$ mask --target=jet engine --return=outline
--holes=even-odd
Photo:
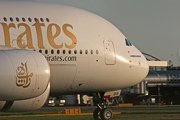
[[[47,61],[43,55],[35,51],[23,49],[15,49],[13,50],[8,50],[0,51],[0,97],[0,101],[6,101],[7,104],[9,104],[8,102],[19,100],[23,100],[29,99],[32,101],[36,101],[35,97],[39,96],[42,94],[44,94],[47,89],[49,83],[50,75],[50,69],[49,65]],[[32,102],[32,104],[36,104],[34,103]],[[15,103],[12,104],[16,104],[16,101]]]
[[[0,101],[0,111],[3,112],[23,112],[32,111],[38,109],[42,107],[46,101],[49,95],[50,89],[50,84],[49,82],[48,86],[42,95],[39,96],[34,98],[24,100],[12,101]]]

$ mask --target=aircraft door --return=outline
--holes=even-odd
[[[51,73],[51,79],[50,77],[51,83],[51,92],[58,93],[59,91],[64,92],[70,87],[74,79],[76,72],[77,68],[77,64],[52,64],[50,65]]]
[[[105,64],[108,65],[114,65],[116,63],[116,59],[115,54],[114,45],[112,41],[109,41],[105,40],[104,42],[105,56]]]
[[[84,86],[84,84],[88,76],[88,72],[89,68],[88,70],[89,66],[88,68],[89,64],[89,58],[85,58],[87,57],[83,58],[79,58],[77,62],[78,63],[78,67],[77,68],[75,77],[70,87],[70,89],[74,90],[74,91],[79,89]]]

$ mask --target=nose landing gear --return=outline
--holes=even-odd
[[[94,111],[93,116],[95,120],[111,120],[113,117],[113,113],[111,109],[109,109],[105,108],[101,110],[98,108],[97,107]]]
[[[100,97],[98,94],[99,98],[99,103],[97,105],[98,108],[95,109],[93,113],[93,116],[95,120],[112,120],[113,116],[113,113],[111,109],[106,108],[105,103],[104,97],[103,99],[104,94],[100,94]]]

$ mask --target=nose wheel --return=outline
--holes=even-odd
[[[104,100],[101,94],[101,97],[98,99],[102,99],[99,101],[102,101],[98,104],[97,105],[98,108],[95,109],[93,113],[93,116],[95,120],[112,120],[113,116],[113,113],[111,109],[106,108],[105,103],[104,105]]]
[[[102,111],[98,108],[96,108],[93,113],[93,116],[95,120],[101,120],[100,114],[101,112],[99,111]]]
[[[111,120],[113,117],[113,113],[111,109],[109,109],[105,108],[101,110],[98,108],[97,107],[94,111],[93,116],[95,120]]]

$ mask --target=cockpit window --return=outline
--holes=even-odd
[[[132,46],[131,42],[127,39],[125,39],[126,45],[127,46]]]
[[[126,45],[127,46],[129,46],[129,44],[127,40],[128,39],[125,39]]]

